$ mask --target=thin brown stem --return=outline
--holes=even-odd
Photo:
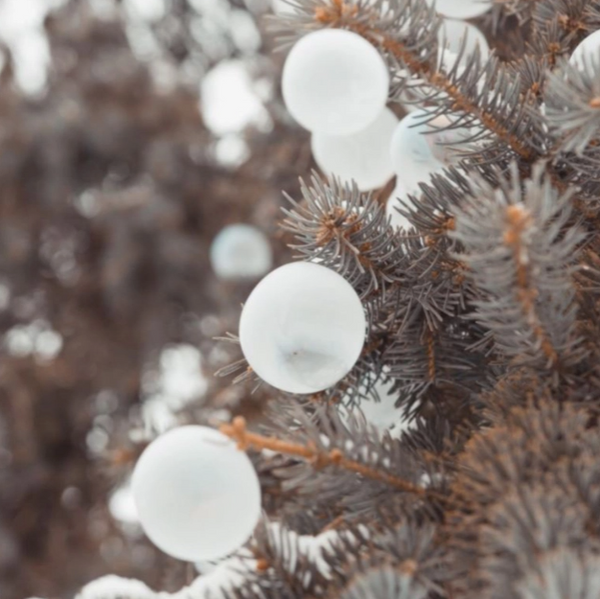
[[[258,450],[267,449],[283,454],[301,458],[311,463],[317,468],[322,468],[328,466],[333,466],[353,472],[370,479],[385,483],[402,491],[424,498],[438,495],[403,479],[353,460],[346,458],[340,449],[320,450],[313,444],[302,445],[302,444],[284,441],[275,437],[267,437],[248,431],[244,417],[235,417],[231,424],[225,424],[220,427],[221,432],[237,442],[239,448],[243,450],[253,448]]]
[[[531,215],[523,206],[512,205],[507,208],[506,212],[508,227],[504,235],[504,243],[512,249],[514,261],[516,265],[517,287],[517,296],[528,322],[532,328],[534,335],[538,341],[544,354],[553,366],[558,363],[558,355],[536,312],[535,303],[538,293],[530,284],[530,274],[528,264],[527,251],[523,243],[523,234],[531,225]]]
[[[434,381],[436,377],[436,370],[435,341],[434,336],[432,331],[428,328],[426,332],[426,346],[428,362],[428,377],[430,382]]]

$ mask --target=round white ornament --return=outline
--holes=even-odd
[[[210,257],[212,268],[219,278],[227,280],[250,278],[259,278],[268,272],[272,266],[272,252],[270,244],[266,236],[258,228],[245,224],[233,224],[223,228],[212,242],[210,249]]]
[[[480,16],[489,11],[492,5],[491,0],[426,0],[430,6],[434,6],[437,12],[446,17],[457,19],[468,19]]]
[[[312,153],[317,164],[326,175],[339,177],[343,182],[355,181],[361,191],[366,191],[383,186],[393,175],[393,170],[390,157],[389,148],[393,132],[398,123],[398,119],[391,110],[385,107],[376,120],[365,129],[354,134],[346,136],[332,136],[320,133],[313,133],[311,141]]]
[[[432,175],[441,171],[446,167],[457,163],[456,144],[468,137],[468,132],[464,129],[450,129],[442,130],[451,122],[445,117],[439,117],[431,120],[425,111],[420,109],[413,112],[402,119],[394,132],[390,146],[391,160],[398,182],[403,184],[408,191],[418,189],[419,183],[428,183]]]
[[[350,135],[368,127],[381,113],[386,103],[389,89],[389,73],[383,59],[375,47],[357,34],[342,29],[325,29],[308,34],[300,39],[289,53],[284,66],[282,78],[283,97],[290,114],[305,128],[312,132],[333,135]]]
[[[246,454],[238,449],[233,441],[215,429],[201,426],[182,426],[160,436],[147,447],[136,464],[132,479],[132,490],[140,521],[145,532],[155,545],[168,554],[181,560],[194,561],[220,558],[239,548],[251,535],[261,513],[261,495],[259,482],[253,466]]]
[[[334,385],[350,371],[359,357],[364,343],[366,328],[366,319],[360,299],[349,283],[334,271],[314,263],[298,262],[282,266],[267,275],[254,289],[244,306],[240,321],[240,341],[242,350],[247,361],[257,375],[272,386],[291,393],[306,394],[318,392]]]
[[[438,33],[438,39],[441,47],[446,48],[445,53],[449,52],[458,57],[460,50],[464,47],[463,53],[461,57],[461,63],[465,63],[473,54],[477,48],[479,48],[480,56],[483,61],[489,57],[490,51],[486,38],[482,32],[475,26],[467,22],[453,19],[444,19]],[[452,65],[456,60],[449,59]]]
[[[586,37],[574,50],[569,61],[571,64],[581,71],[583,71],[586,67],[590,68],[594,65],[598,65],[600,68],[600,30],[599,30]]]

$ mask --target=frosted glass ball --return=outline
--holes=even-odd
[[[425,113],[421,110],[416,110],[401,120],[394,132],[390,146],[390,151],[393,168],[397,175],[399,181],[408,190],[416,188],[420,182],[428,182],[432,174],[441,171],[445,166],[436,150],[436,134],[431,132],[433,127],[427,122],[423,122]]]
[[[569,62],[579,70],[584,70],[586,66],[591,67],[592,65],[596,65],[600,66],[600,31],[596,31],[585,38],[575,49],[572,54]]]
[[[451,122],[445,117],[438,117],[432,120],[424,110],[420,109],[411,113],[401,120],[393,134],[390,149],[392,164],[398,180],[408,190],[418,189],[419,183],[428,183],[432,175],[441,172],[445,167],[458,163],[455,145],[468,138],[469,133],[466,129],[436,130],[446,126]]]
[[[492,0],[426,0],[430,6],[434,6],[437,12],[446,17],[457,19],[468,19],[477,17],[484,14],[492,7]]]
[[[320,133],[313,133],[311,141],[312,153],[317,164],[326,175],[339,177],[343,182],[355,181],[360,190],[366,191],[383,186],[393,175],[393,171],[389,149],[393,132],[398,123],[398,119],[391,110],[385,108],[376,120],[365,129],[354,134],[346,136],[332,136]]]
[[[488,59],[490,52],[489,45],[484,34],[475,26],[465,21],[450,19],[444,19],[438,33],[438,38],[440,45],[444,47],[454,55],[458,55],[462,47],[463,40],[466,36],[466,41],[463,53],[461,58],[461,62],[465,63],[474,52],[478,46],[480,55],[483,60]]]
[[[244,306],[240,321],[240,342],[244,356],[257,375],[272,386],[291,393],[306,394],[318,392],[334,385],[350,371],[359,357],[364,343],[366,327],[365,315],[360,299],[349,283],[336,272],[318,264],[302,262],[283,265],[268,275],[253,290]]]
[[[389,85],[389,73],[383,59],[375,47],[357,34],[339,29],[325,29],[308,34],[298,41],[289,53],[284,66],[282,78],[282,92],[285,103],[291,115],[305,128],[312,132],[330,135],[349,135],[366,128],[380,115],[387,101]]]
[[[272,252],[270,244],[266,236],[258,228],[245,224],[235,224],[224,227],[215,238],[211,244],[210,253],[211,264],[214,271],[219,278],[227,280],[250,278],[259,278],[268,272],[272,266]]]
[[[396,186],[389,198],[386,205],[386,215],[390,218],[391,226],[407,230],[413,227],[412,223],[404,216],[398,212],[397,208],[409,208],[415,205],[409,200],[407,188],[401,181],[397,181]],[[417,195],[417,190],[411,190],[412,195]]]
[[[238,449],[235,443],[217,430],[201,426],[182,426],[160,436],[147,447],[136,464],[132,479],[132,490],[142,528],[154,544],[166,553],[178,559],[194,561],[220,558],[239,548],[251,535],[261,513],[261,491],[256,473],[247,455]]]

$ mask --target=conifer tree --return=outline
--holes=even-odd
[[[300,263],[277,269],[255,288],[243,309],[238,341],[245,357],[221,373],[269,390],[269,421],[256,431],[239,416],[214,435],[223,452],[247,452],[252,464],[240,461],[220,478],[260,480],[263,512],[253,531],[232,512],[215,509],[226,555],[211,574],[201,576],[176,597],[370,599],[479,598],[492,599],[592,598],[600,596],[600,435],[598,427],[600,372],[598,143],[600,136],[599,4],[594,0],[438,1],[437,9],[425,0],[293,0],[289,13],[274,20],[283,50],[298,61],[284,66],[283,93],[292,115],[313,133],[313,151],[321,147],[321,170],[327,170],[327,142],[339,153],[351,142],[340,140],[363,132],[388,105],[397,116],[416,108],[415,126],[393,141],[391,161],[402,189],[365,184],[333,169],[302,182],[301,197],[289,197],[282,226]],[[149,495],[145,483],[163,469],[149,459],[148,472],[136,469],[139,501],[149,506],[144,524],[165,548],[191,559],[190,539],[170,529],[162,542],[161,527],[196,526],[184,507],[179,514],[151,511],[165,498]],[[484,30],[497,53],[468,48],[464,38],[456,53],[443,47],[444,16],[454,4]],[[147,599],[166,596],[133,581],[103,578],[82,589],[81,599]],[[244,486],[212,481],[204,469],[195,481],[217,493],[238,493],[240,511],[244,511]],[[426,156],[428,175],[414,182],[413,141]],[[340,78],[312,77],[334,61],[340,52]],[[331,89],[343,89],[350,70],[362,84],[340,98]],[[378,405],[389,409],[383,429],[371,416]],[[354,112],[362,127],[337,117]],[[186,454],[185,446],[168,449],[178,456]],[[378,151],[361,137],[366,153]],[[386,93],[381,102],[377,96],[382,80]]]

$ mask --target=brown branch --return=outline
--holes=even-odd
[[[426,347],[428,362],[428,377],[430,382],[434,381],[436,377],[436,370],[435,343],[433,332],[427,327],[426,336]]]
[[[558,363],[558,356],[548,335],[538,317],[535,306],[538,293],[536,289],[531,286],[527,254],[522,240],[523,234],[532,224],[531,214],[523,206],[511,205],[505,210],[508,222],[508,228],[504,234],[504,243],[512,249],[514,261],[516,265],[517,275],[517,296],[529,324],[545,355],[553,366]]]
[[[434,70],[428,62],[422,60],[412,52],[401,42],[391,37],[382,31],[362,23],[352,22],[352,18],[356,15],[356,6],[347,4],[342,0],[335,0],[330,7],[318,7],[315,11],[315,20],[323,25],[334,26],[344,26],[363,37],[375,46],[381,47],[405,64],[413,74],[418,76],[434,87],[446,93],[454,102],[453,110],[459,110],[477,117],[482,124],[502,139],[524,160],[530,161],[535,158],[531,150],[524,145],[517,136],[511,133],[490,113],[483,110],[466,97],[450,79],[444,73]]]
[[[424,498],[428,496],[446,499],[442,496],[388,473],[380,471],[345,457],[340,449],[334,449],[327,451],[320,450],[313,444],[304,445],[281,440],[275,437],[267,437],[247,431],[246,420],[238,415],[230,424],[221,424],[220,431],[227,436],[236,441],[240,449],[245,450],[251,447],[258,450],[267,449],[283,454],[301,458],[311,463],[317,468],[322,468],[328,466],[335,466],[359,474],[363,477],[385,483],[402,491]]]

